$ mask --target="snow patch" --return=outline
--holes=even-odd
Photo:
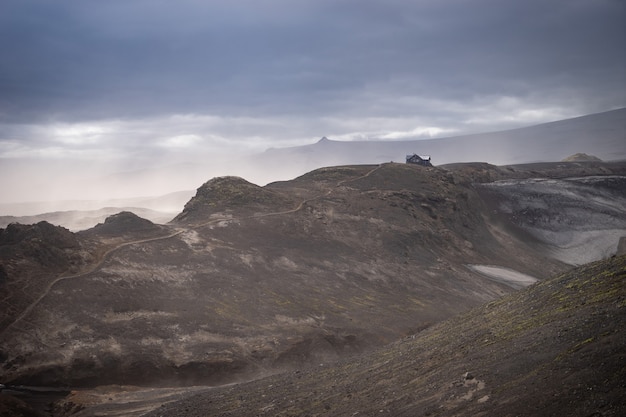
[[[479,273],[484,276],[492,280],[503,283],[513,288],[518,289],[528,286],[538,281],[538,279],[529,275],[519,272],[509,268],[489,265],[471,265],[466,265],[469,269]]]

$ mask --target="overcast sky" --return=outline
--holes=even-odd
[[[626,8],[624,0],[175,0],[1,0],[0,9],[0,162],[25,158],[126,161],[164,157],[252,151],[311,143],[323,136],[340,140],[425,138],[504,129],[598,112],[626,106]]]

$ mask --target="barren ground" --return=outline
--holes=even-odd
[[[7,227],[0,250],[5,277],[2,296],[13,307],[5,312],[0,337],[1,381],[6,383],[81,388],[71,404],[96,409],[106,396],[112,414],[125,401],[125,412],[139,415],[182,392],[154,387],[213,386],[254,379],[279,372],[297,372],[370,352],[470,309],[497,299],[535,280],[542,280],[592,258],[600,258],[616,249],[625,228],[624,164],[570,163],[564,168],[549,164],[501,168],[478,164],[426,169],[402,164],[324,168],[290,181],[259,187],[237,178],[220,178],[205,183],[176,219],[166,226],[154,225],[129,213],[115,216],[101,226],[77,235],[48,227],[33,241],[28,228],[9,239]],[[481,387],[482,378],[461,380],[468,394]],[[57,234],[69,242],[61,251],[50,237]],[[91,393],[82,389],[106,385]],[[584,239],[584,258],[578,242]],[[277,405],[266,412],[283,410]],[[23,293],[24,284],[33,290]]]

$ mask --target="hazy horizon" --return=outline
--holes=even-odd
[[[161,195],[181,188],[173,187],[183,176],[193,189],[213,175],[239,175],[259,184],[276,175],[250,172],[242,160],[263,150],[313,144],[323,136],[340,141],[374,140],[391,141],[439,138],[512,129],[626,107],[625,7],[619,0],[502,2],[494,0],[404,2],[399,0],[210,1],[184,0],[175,3],[146,1],[7,0],[0,3],[0,45],[4,53],[0,73],[0,203],[36,200],[91,199],[103,194],[110,198],[130,197],[124,179],[115,179],[113,187],[98,190],[98,181],[121,173],[146,171],[140,195]],[[174,167],[159,177],[148,171],[160,166]]]
[[[155,160],[144,165],[140,163],[105,166],[86,161],[48,160],[9,160],[13,166],[5,162],[0,168],[0,186],[6,192],[0,202],[0,216],[23,216],[57,211],[80,210],[95,210],[108,207],[136,207],[170,213],[180,210],[187,201],[182,195],[189,197],[194,190],[209,179],[219,176],[234,175],[261,186],[270,182],[288,180],[323,166],[373,164],[395,161],[403,163],[406,154],[419,150],[433,156],[434,165],[462,162],[486,162],[497,165],[559,161],[576,153],[586,153],[609,161],[626,160],[626,108],[617,110],[514,129],[424,140],[395,140],[343,141],[332,138],[325,142],[318,139],[306,145],[272,148],[260,153],[236,153],[209,160],[204,155],[188,156],[188,160]],[[50,176],[30,176],[25,170],[32,172],[52,172]],[[178,197],[172,200],[168,195],[177,193]]]

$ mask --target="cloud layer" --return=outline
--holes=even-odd
[[[309,143],[324,135],[338,140],[424,138],[516,127],[626,106],[625,5],[621,0],[532,0],[522,1],[483,0],[417,1],[391,0],[180,0],[175,2],[160,0],[3,0],[0,7],[0,159],[33,158],[100,159],[128,165],[143,160],[183,160],[190,156],[253,151]]]

